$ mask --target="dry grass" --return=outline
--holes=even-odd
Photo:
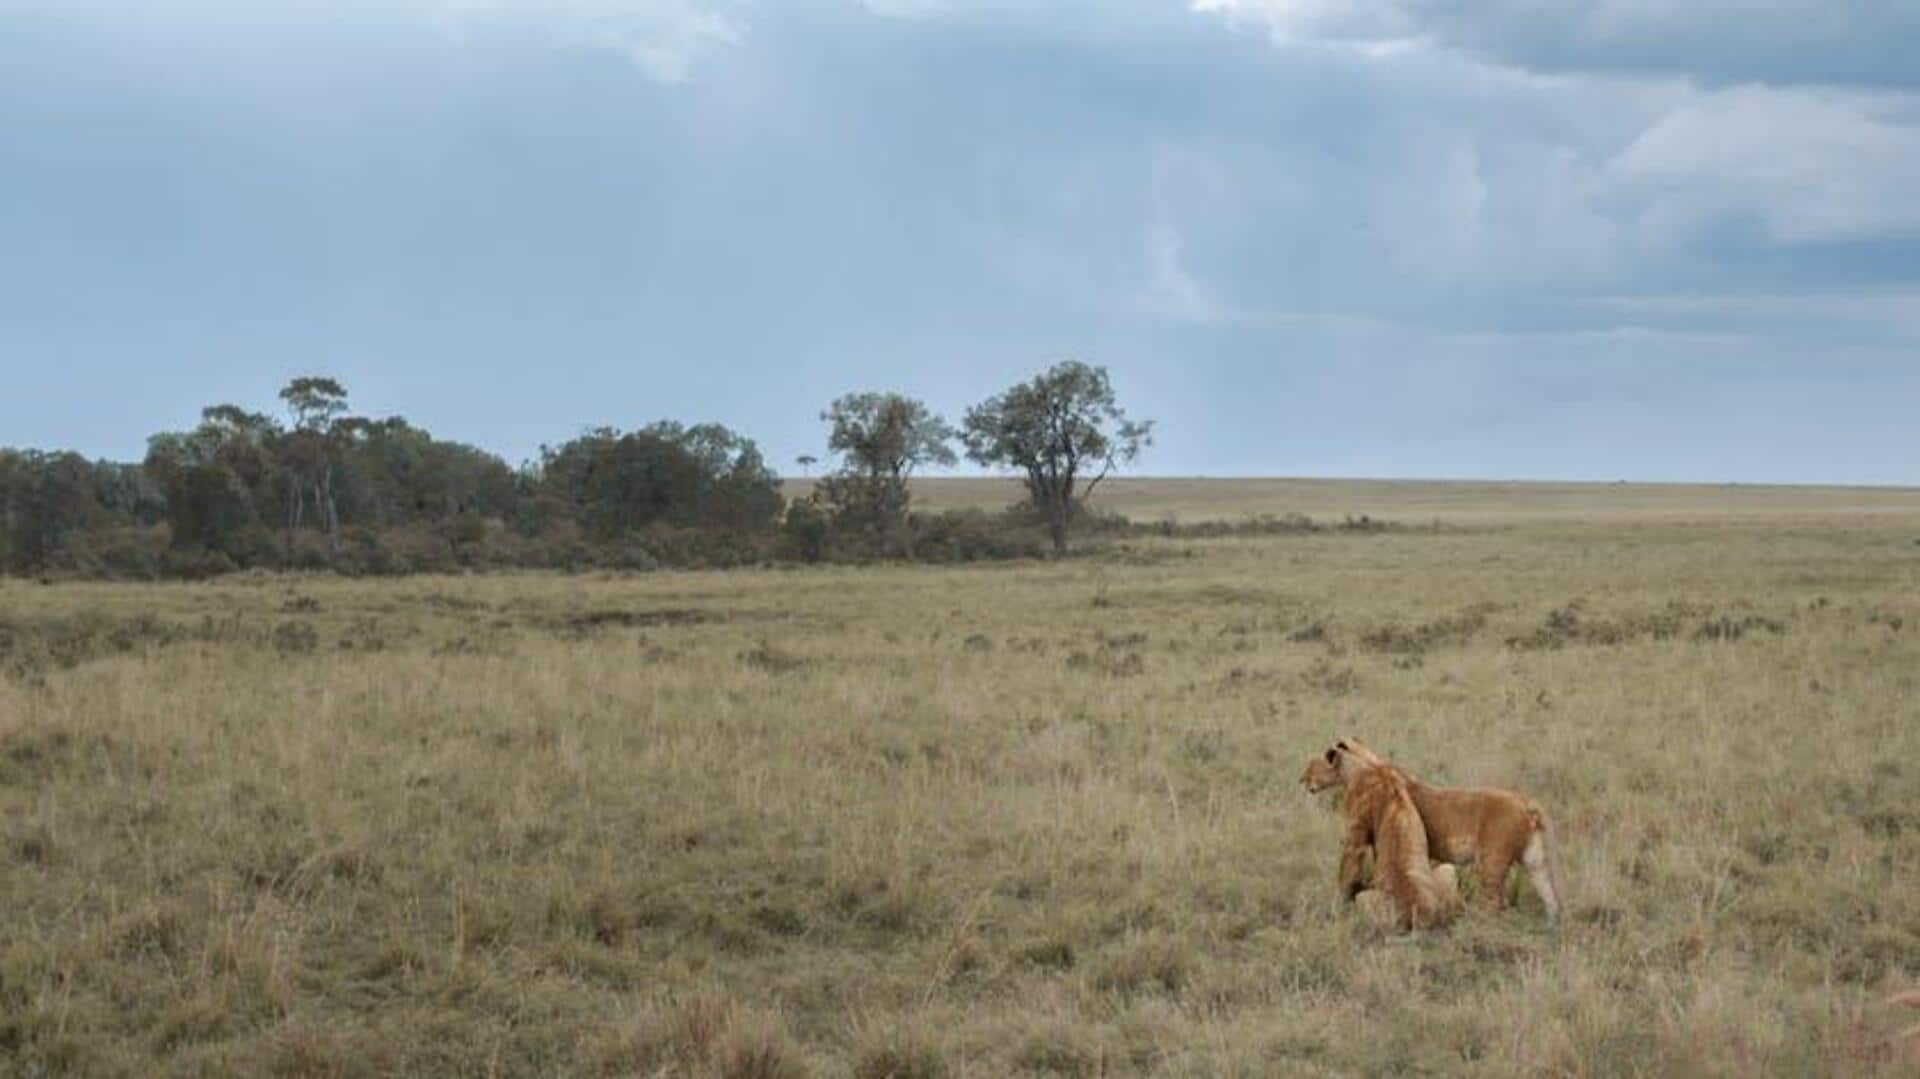
[[[1251,478],[1246,479],[1113,477],[1096,492],[1095,505],[1141,522],[1173,520],[1183,523],[1242,520],[1251,516],[1299,513],[1334,522],[1352,515],[1416,525],[1439,519],[1454,525],[1510,524],[1567,521],[1619,523],[1813,518],[1920,514],[1920,488],[1673,484]],[[914,480],[915,507],[934,511],[973,508],[996,510],[1020,498],[1020,488],[1009,478],[932,478]],[[811,480],[787,480],[789,498],[811,491]]]
[[[1896,1075],[1913,1066],[1897,996],[1920,979],[1919,519],[1885,515],[1691,525],[1564,522],[1496,530],[1136,544],[1065,564],[568,578],[530,575],[370,582],[262,577],[173,586],[0,585],[0,1071],[21,1074],[471,1074],[928,1076],[1345,1073]],[[1517,911],[1393,945],[1332,899],[1336,818],[1293,785],[1304,756],[1351,730],[1434,781],[1517,785],[1556,813],[1567,924],[1551,931],[1529,892]]]

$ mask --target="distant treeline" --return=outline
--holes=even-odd
[[[140,464],[93,461],[73,452],[0,449],[0,568],[10,573],[143,578],[206,576],[242,568],[324,569],[377,574],[493,567],[610,568],[735,565],[776,561],[975,560],[1065,552],[1069,532],[1117,528],[1125,523],[1088,514],[1084,501],[1110,469],[1133,460],[1150,441],[1150,425],[1129,421],[1117,406],[1105,370],[1069,361],[976,406],[956,429],[913,399],[889,392],[840,397],[825,413],[830,470],[809,497],[789,502],[753,440],[718,424],[657,423],[633,430],[592,428],[517,468],[481,448],[440,439],[400,417],[374,419],[353,414],[345,387],[329,377],[298,377],[281,390],[279,416],[226,403],[204,409],[197,427],[152,435]],[[1004,512],[913,513],[907,481],[917,467],[957,462],[956,439],[974,462],[1019,475],[1027,497]]]

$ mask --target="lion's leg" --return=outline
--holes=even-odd
[[[1451,863],[1443,863],[1432,868],[1438,887],[1439,896],[1442,907],[1448,909],[1458,908],[1462,902],[1459,889],[1457,870]]]
[[[1350,845],[1343,848],[1337,882],[1338,893],[1343,899],[1352,900],[1363,890],[1362,869],[1366,848]]]
[[[1544,903],[1549,918],[1557,920],[1560,910],[1560,905],[1551,876],[1551,865],[1546,831],[1537,829],[1530,838],[1522,857],[1528,879]]]
[[[1507,856],[1490,854],[1483,857],[1478,867],[1481,903],[1490,909],[1499,910],[1505,906],[1505,883],[1512,860]]]
[[[1338,893],[1342,899],[1351,900],[1362,890],[1361,878],[1362,860],[1366,852],[1371,848],[1372,833],[1363,823],[1357,821],[1349,824],[1343,838],[1342,853],[1337,882]]]
[[[1457,873],[1452,865],[1431,867],[1426,875],[1417,875],[1409,882],[1411,927],[1418,929],[1437,928],[1447,925],[1458,913],[1461,905]]]

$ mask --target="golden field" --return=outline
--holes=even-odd
[[[1792,518],[1810,516],[1920,515],[1920,489],[1885,487],[1832,487],[1736,484],[1686,484],[1254,478],[1176,478],[1114,476],[1096,490],[1095,505],[1140,522],[1237,522],[1261,515],[1305,514],[1320,520],[1365,516],[1408,524],[1427,524],[1437,519],[1450,525],[1534,523],[1551,521],[1620,522]],[[934,511],[971,508],[997,510],[1022,497],[1017,482],[1005,477],[923,477],[912,481],[916,507]],[[789,498],[805,496],[814,487],[811,480],[788,479],[784,490]]]
[[[1435,1074],[1538,1075],[1905,1075],[1920,1064],[1888,997],[1920,980],[1920,504],[1913,492],[1767,489],[1378,485],[1116,483],[1112,509],[1194,521],[1273,511],[1444,523],[1437,530],[1123,542],[1055,564],[357,580],[261,575],[166,586],[0,582],[0,1071],[9,1074],[855,1076]],[[1306,756],[1353,732],[1431,781],[1517,786],[1554,815],[1565,923],[1553,928],[1522,884],[1517,908],[1404,940],[1383,936],[1333,897],[1338,818],[1294,783]]]

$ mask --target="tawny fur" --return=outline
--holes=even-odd
[[[1353,783],[1355,777],[1374,767],[1387,767],[1402,776],[1423,823],[1430,856],[1437,861],[1474,867],[1483,904],[1497,909],[1505,905],[1507,872],[1518,862],[1552,918],[1557,918],[1561,907],[1553,879],[1551,858],[1552,832],[1549,820],[1535,801],[1512,791],[1489,788],[1444,788],[1427,785],[1386,761],[1358,739],[1346,738],[1310,761],[1301,781],[1312,792]]]
[[[1399,915],[1394,902],[1386,893],[1376,888],[1362,891],[1354,897],[1354,904],[1371,923],[1384,930],[1392,930],[1399,926]],[[1438,882],[1446,905],[1457,909],[1461,902],[1459,894],[1456,866],[1443,863],[1434,866],[1433,871]]]
[[[1431,866],[1425,832],[1403,776],[1390,767],[1366,768],[1347,781],[1341,808],[1345,827],[1337,888],[1344,898],[1353,899],[1361,890],[1361,864],[1369,848],[1375,853],[1377,887],[1392,901],[1398,926],[1404,930],[1442,926],[1457,912],[1458,896],[1445,888]]]

